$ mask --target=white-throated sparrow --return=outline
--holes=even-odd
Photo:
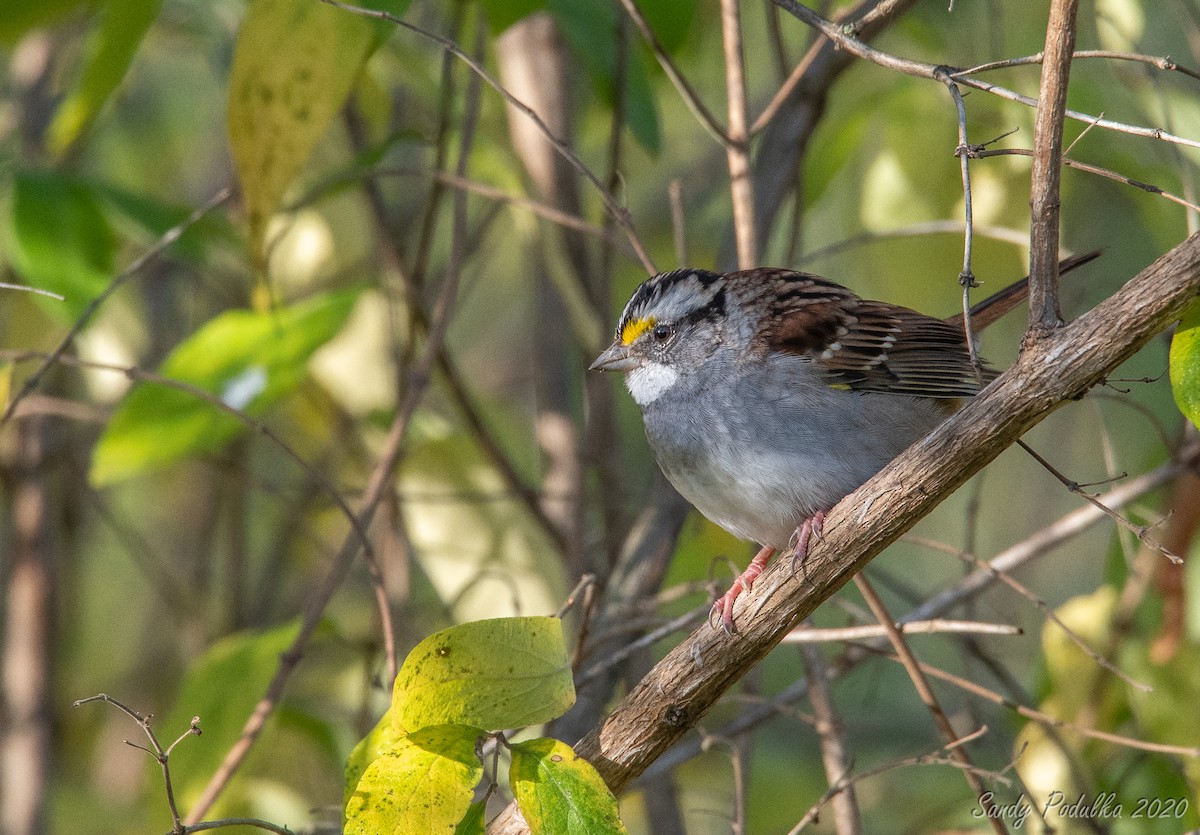
[[[783,269],[763,268],[721,274],[691,268],[656,275],[637,287],[620,318],[614,341],[589,368],[624,372],[627,387],[642,412],[648,440],[666,477],[703,515],[736,536],[763,547],[714,607],[727,631],[731,631],[733,601],[760,574],[775,551],[786,548],[795,536],[795,557],[802,560],[811,536],[819,535],[824,513],[958,408],[962,398],[976,394],[998,372],[973,366],[960,316],[944,321],[896,305],[862,299],[850,290],[815,275]],[[972,325],[978,330],[1021,301],[1027,290],[1021,281],[974,307]],[[1097,256],[1093,253],[1062,262],[1063,272]]]

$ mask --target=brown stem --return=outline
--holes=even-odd
[[[880,625],[884,626],[893,648],[909,676],[921,700],[925,705],[946,742],[950,756],[963,765],[962,774],[978,799],[979,807],[986,815],[994,831],[1002,835],[1007,831],[996,812],[994,805],[966,752],[965,747],[942,708],[920,666],[883,603],[863,573],[855,574],[854,581]]]
[[[738,0],[721,0],[721,17],[724,51],[729,125],[726,149],[729,169],[737,256],[740,269],[749,269],[757,266],[758,261],[754,211],[753,185],[750,173],[746,101],[745,67]]]
[[[1063,126],[1071,61],[1075,39],[1075,20],[1079,0],[1055,0],[1051,5],[1042,65],[1040,91],[1035,117],[1033,168],[1031,178],[1031,230],[1029,322],[1032,329],[1050,329],[1063,325],[1058,294],[1058,267],[1061,163]]]

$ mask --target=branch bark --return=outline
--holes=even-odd
[[[803,570],[792,573],[787,559],[778,560],[739,601],[734,617],[742,630],[731,638],[706,623],[670,652],[575,749],[594,764],[613,791],[620,792],[706,714],[716,701],[803,619],[892,542],[1047,414],[1083,394],[1170,324],[1200,292],[1200,235],[1193,236],[1170,251],[1085,315],[1026,346],[1014,365],[972,402],[835,507],[826,517],[824,536],[809,553]],[[514,805],[507,808],[487,829],[493,835],[528,831]]]
[[[1063,127],[1071,62],[1074,49],[1078,0],[1056,0],[1052,3],[1047,28],[1035,124],[1033,166],[1031,177],[1031,230],[1029,320],[1032,329],[1058,328],[1062,323],[1058,297],[1058,266],[1061,168]]]

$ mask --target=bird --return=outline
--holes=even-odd
[[[724,273],[685,268],[653,275],[635,289],[619,318],[612,344],[591,363],[589,370],[619,372],[642,415],[648,442],[665,477],[704,516],[738,538],[756,543],[761,548],[709,614],[732,635],[734,601],[755,582],[775,552],[793,548],[793,565],[802,562],[812,540],[819,537],[826,512],[912,444],[926,435],[999,374],[977,358],[967,341],[962,314],[945,321],[892,303],[863,299],[848,288],[814,274],[783,268],[764,267]],[[970,310],[974,333],[1022,301],[1028,293],[1027,279],[1006,287]],[[1099,251],[1063,260],[1059,272],[1071,270],[1099,256]]]

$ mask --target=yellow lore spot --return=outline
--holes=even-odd
[[[639,336],[655,326],[657,319],[652,316],[628,320],[622,328],[620,336],[620,340],[623,345],[628,345],[635,341]]]

